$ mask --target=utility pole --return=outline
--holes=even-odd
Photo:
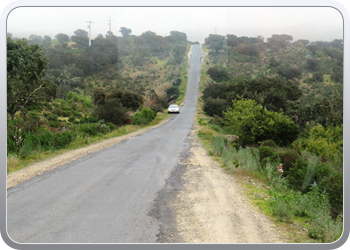
[[[88,21],[86,22],[90,24],[88,25],[89,31],[89,46],[91,46],[91,23],[94,23],[92,21]]]
[[[109,32],[109,37],[111,40],[111,21],[112,21],[110,17],[109,18],[109,30],[110,34]]]

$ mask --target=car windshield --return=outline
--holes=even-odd
[[[178,106],[176,105],[170,105],[169,109],[170,108],[178,108]]]

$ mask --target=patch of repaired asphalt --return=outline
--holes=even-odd
[[[187,166],[184,164],[178,164],[174,169],[169,177],[166,181],[166,183],[163,189],[159,191],[157,197],[154,201],[153,207],[150,211],[148,215],[155,218],[159,221],[160,225],[159,232],[157,235],[157,243],[182,243],[183,239],[180,237],[178,229],[177,230],[175,211],[170,208],[170,204],[174,201],[179,191],[184,187],[185,181],[180,177],[185,173]],[[181,162],[189,157],[191,153],[189,152],[190,146],[189,134],[185,140],[185,141],[188,146],[185,146],[184,150],[180,154]]]

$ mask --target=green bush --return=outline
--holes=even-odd
[[[259,164],[259,158],[258,154],[254,155],[249,147],[245,148],[240,147],[239,152],[238,150],[239,158],[239,165],[244,169],[255,170],[259,169],[260,165]]]
[[[156,104],[152,106],[149,108],[155,112],[163,112],[163,106],[160,104]]]
[[[21,147],[19,151],[19,155],[21,158],[25,158],[32,154],[35,149],[35,145],[33,137],[31,133],[29,132],[25,137],[23,142],[23,146]]]
[[[105,120],[100,120],[96,127],[97,131],[103,134],[106,134],[110,132],[109,126],[106,125],[104,121]]]
[[[57,120],[59,116],[54,114],[48,114],[46,117],[48,121],[57,121]]]
[[[73,115],[72,117],[69,117],[68,121],[74,123],[75,123],[76,119]]]
[[[276,199],[272,204],[271,208],[274,215],[279,221],[284,222],[288,222],[288,223],[292,222],[292,221],[294,217],[294,212],[290,205],[283,199]]]
[[[224,149],[221,157],[225,166],[226,166],[232,170],[234,167],[238,167],[239,165],[238,153],[236,149],[234,147],[230,147],[226,148],[226,146]]]
[[[60,126],[60,122],[58,121],[49,121],[49,126],[53,128],[58,128]]]
[[[208,99],[205,99],[203,107],[203,111],[209,116],[217,116],[222,117],[223,115],[223,111],[226,111],[229,106],[227,104],[226,100],[217,98],[218,99],[214,99],[210,97],[206,98]]]
[[[98,132],[97,129],[97,124],[93,123],[89,124],[82,124],[76,128],[76,131],[79,133],[84,134],[82,135],[96,136]]]
[[[224,137],[220,136],[217,136],[214,138],[214,142],[212,143],[211,152],[214,156],[221,156],[225,147],[225,144]]]
[[[72,115],[72,111],[68,110],[62,110],[60,115],[64,117],[68,117]]]
[[[176,100],[179,96],[180,92],[177,86],[173,86],[169,89],[168,89],[166,93],[167,93],[168,101]]]
[[[274,152],[276,152],[271,147],[265,146],[260,146],[258,149],[259,154],[260,158],[261,165],[264,166],[265,166],[268,160],[274,156]]]
[[[52,113],[56,115],[61,116],[62,112],[62,110],[58,108],[54,108],[52,111]]]
[[[305,175],[307,171],[308,162],[301,158],[298,158],[295,163],[290,164],[292,165],[289,169],[288,174],[286,178],[287,179],[289,184],[292,189],[297,190],[304,191],[303,188],[303,184]]]
[[[14,141],[13,136],[10,136],[9,132],[7,135],[7,155],[9,155],[9,153],[15,153],[17,150],[16,146],[16,142]]]
[[[288,175],[290,171],[289,170],[293,163],[294,164],[300,156],[297,151],[296,151],[292,149],[284,148],[282,149],[281,149],[274,154],[274,157],[275,161],[278,157],[280,159],[280,163],[283,165],[283,175],[284,177]]]
[[[267,141],[263,141],[260,146],[267,146],[272,148],[277,147],[276,143],[272,140],[265,140]]]
[[[332,159],[336,155],[342,154],[343,146],[343,140],[342,136],[343,132],[343,127],[333,127],[331,126],[326,129],[321,126],[322,125],[318,125],[310,129],[309,137],[299,139],[292,143],[292,147],[300,152],[304,151],[304,150],[315,153],[320,156],[324,157],[326,159]]]
[[[329,200],[331,206],[331,210],[333,218],[334,218],[343,212],[343,171],[338,171],[340,172],[330,173],[330,176],[323,178],[321,182],[320,183],[320,187],[328,194]]]
[[[153,120],[154,120],[157,114],[156,112],[148,108],[143,108],[140,113],[136,113],[135,115],[130,117],[130,120],[131,118],[133,124],[140,125],[145,125],[149,123]]]
[[[231,108],[224,113],[225,124],[228,132],[239,136],[239,142],[242,146],[255,144],[267,140],[273,140],[278,146],[286,146],[292,143],[297,137],[300,131],[297,125],[289,118],[288,118],[281,112],[268,111],[261,106],[256,104],[254,100],[233,100],[233,108]]]
[[[106,122],[106,127],[107,125],[111,132],[112,131],[116,129],[115,125],[109,122],[107,124]]]

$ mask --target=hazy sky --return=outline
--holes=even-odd
[[[92,21],[91,30],[92,40],[99,34],[105,35],[109,29],[109,18],[111,18],[111,31],[116,35],[121,36],[120,27],[126,27],[131,29],[133,35],[140,35],[145,31],[150,30],[162,36],[168,36],[170,31],[176,30],[186,33],[188,40],[202,42],[210,34],[218,34],[222,35],[233,34],[240,36],[256,37],[261,34],[265,39],[274,34],[285,34],[292,35],[294,40],[305,39],[312,41],[331,41],[335,39],[343,39],[343,20],[339,11],[330,7],[167,7],[47,7],[21,7],[10,12],[7,22],[7,31],[12,33],[14,37],[28,37],[32,34],[43,36],[47,35],[52,38],[59,33],[64,33],[70,36],[78,29],[88,30],[88,21]]]

